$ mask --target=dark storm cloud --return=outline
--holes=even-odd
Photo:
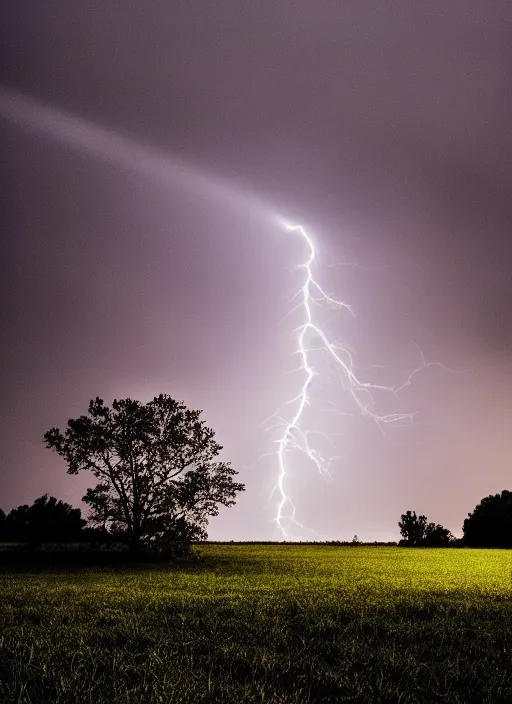
[[[474,501],[508,482],[511,350],[511,154],[510,6],[505,2],[269,2],[163,2],[118,4],[44,1],[15,3],[2,12],[3,84],[51,105],[225,176],[315,229],[324,261],[355,260],[370,269],[328,270],[330,287],[355,305],[359,326],[339,329],[354,336],[365,366],[384,361],[398,377],[415,364],[413,342],[450,366],[473,367],[471,376],[421,378],[407,399],[437,431],[418,430],[422,446],[391,447],[361,429],[352,439],[334,491],[318,488],[318,509],[309,509],[313,523],[323,518],[327,532],[392,533],[397,513],[412,503],[456,529]],[[103,163],[75,147],[2,120],[5,249],[2,257],[4,414],[1,493],[9,505],[48,490],[80,496],[40,446],[41,432],[84,408],[89,396],[170,391],[204,408],[237,464],[250,464],[263,448],[250,432],[289,388],[280,378],[288,363],[282,321],[294,282],[284,238],[210,193],[201,199],[186,184],[170,189],[125,166]],[[244,513],[223,516],[218,532],[265,535],[270,472],[258,469],[248,479]],[[342,518],[326,493],[343,498]],[[446,504],[429,487],[441,482]],[[387,496],[383,506],[372,497]]]

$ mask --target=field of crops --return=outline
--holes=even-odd
[[[512,555],[509,551],[489,550],[257,545],[205,545],[198,549],[202,560],[186,567],[138,566],[45,571],[3,572],[0,576],[0,702],[117,704],[123,702],[234,702],[295,703],[324,702],[512,702]]]

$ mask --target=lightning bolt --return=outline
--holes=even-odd
[[[287,491],[287,482],[291,474],[289,460],[291,451],[300,450],[323,477],[329,477],[333,457],[326,458],[310,439],[315,433],[302,429],[305,411],[312,401],[311,389],[315,376],[320,376],[313,364],[312,353],[321,351],[325,359],[337,373],[343,387],[361,414],[376,423],[383,433],[387,424],[412,423],[414,413],[378,414],[373,393],[383,391],[396,395],[411,383],[414,377],[420,370],[430,366],[444,366],[437,362],[427,362],[421,354],[422,364],[412,372],[401,386],[392,387],[369,383],[359,378],[350,350],[335,343],[317,320],[317,307],[326,306],[354,315],[350,305],[330,297],[314,276],[316,253],[313,240],[303,226],[280,221],[280,225],[289,233],[295,235],[302,241],[306,254],[299,268],[303,275],[303,282],[296,296],[302,319],[301,325],[295,330],[296,353],[299,357],[302,382],[296,395],[283,405],[293,409],[286,418],[280,412],[272,416],[279,429],[280,435],[277,444],[278,473],[272,497],[276,492],[278,499],[275,521],[283,537],[287,539],[295,537],[291,531],[311,531],[296,519],[296,506]],[[179,158],[52,106],[37,101],[0,84],[0,117],[31,131],[55,139],[91,156],[124,169],[128,169],[161,181],[168,186],[192,187],[202,195],[206,194],[230,204],[235,203],[254,214],[263,215],[275,222],[275,208],[251,191],[235,186],[225,179],[198,168]],[[320,342],[320,347],[311,346],[310,337]]]
[[[322,476],[329,477],[332,458],[326,458],[310,441],[311,432],[302,430],[302,422],[306,409],[311,403],[311,387],[317,374],[310,354],[319,349],[311,347],[309,342],[312,337],[320,342],[320,349],[337,372],[344,388],[351,398],[358,412],[375,423],[383,433],[387,424],[412,423],[414,413],[378,414],[373,393],[383,391],[395,395],[409,385],[417,372],[428,366],[438,366],[439,362],[426,362],[422,354],[422,364],[410,374],[405,383],[397,387],[370,383],[361,379],[356,372],[354,361],[349,349],[332,341],[315,316],[316,308],[325,305],[354,315],[350,305],[330,297],[315,278],[314,271],[317,257],[313,240],[304,227],[280,221],[286,231],[297,236],[302,240],[306,253],[304,261],[298,266],[303,273],[302,285],[294,298],[298,298],[297,309],[301,310],[302,322],[295,332],[296,347],[295,354],[299,357],[302,382],[296,395],[283,405],[294,410],[286,418],[276,412],[272,417],[281,430],[277,443],[277,480],[271,496],[277,493],[277,505],[275,521],[284,539],[298,539],[304,535],[304,531],[316,533],[303,525],[296,517],[296,507],[286,488],[287,480],[291,473],[289,461],[291,451],[297,450],[303,453]]]

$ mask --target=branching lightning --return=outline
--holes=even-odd
[[[303,533],[310,530],[297,520],[295,505],[289,493],[289,478],[291,480],[290,455],[293,450],[301,451],[316,470],[324,477],[330,476],[330,466],[334,458],[326,458],[312,438],[318,434],[330,440],[325,433],[304,429],[305,411],[312,402],[312,387],[315,376],[321,376],[313,364],[313,353],[321,352],[325,360],[336,372],[346,393],[362,416],[376,423],[383,433],[388,424],[412,423],[414,413],[378,414],[373,394],[383,391],[395,396],[412,382],[413,378],[420,370],[430,366],[443,366],[436,362],[428,362],[421,356],[422,364],[412,372],[402,385],[393,387],[370,383],[361,379],[348,346],[339,345],[331,339],[318,318],[318,309],[323,306],[353,314],[350,304],[331,298],[315,277],[316,252],[313,240],[304,227],[280,222],[290,234],[297,236],[305,250],[305,259],[298,267],[303,276],[302,283],[296,295],[298,302],[295,309],[301,313],[301,323],[295,331],[295,351],[300,360],[300,371],[302,379],[297,392],[284,406],[291,410],[286,416],[279,412],[272,416],[280,432],[277,442],[277,477],[273,493],[278,499],[275,521],[284,539],[298,537],[292,531]],[[272,205],[255,194],[194,166],[174,156],[68,113],[59,108],[44,104],[0,85],[0,117],[36,133],[42,133],[93,157],[122,168],[126,168],[162,181],[168,186],[186,186],[194,189],[200,194],[218,198],[231,205],[235,203],[254,214],[274,219],[275,211]]]
[[[298,267],[303,273],[303,283],[296,296],[299,300],[297,308],[301,310],[302,322],[296,330],[296,347],[295,352],[300,359],[300,370],[302,374],[302,381],[297,394],[283,405],[293,408],[287,419],[276,413],[273,417],[282,430],[277,443],[277,454],[278,476],[273,492],[278,498],[275,521],[284,539],[302,538],[304,531],[314,532],[304,526],[296,517],[296,507],[285,485],[291,473],[289,460],[292,449],[304,453],[321,476],[329,476],[332,458],[325,458],[310,440],[311,432],[304,431],[302,424],[305,411],[311,402],[311,386],[317,373],[311,358],[313,351],[318,351],[318,345],[314,348],[309,345],[312,338],[320,341],[321,351],[337,372],[345,391],[349,394],[359,413],[377,424],[382,433],[386,424],[412,423],[414,413],[399,413],[381,414],[377,412],[373,392],[384,391],[395,395],[410,384],[413,377],[419,370],[438,363],[427,363],[422,354],[422,365],[413,371],[402,385],[393,387],[363,381],[356,372],[353,358],[349,349],[332,341],[314,314],[318,306],[327,305],[354,315],[351,307],[347,303],[332,298],[316,280],[314,274],[316,255],[314,242],[304,227],[283,222],[285,229],[300,238],[306,251],[305,259]]]

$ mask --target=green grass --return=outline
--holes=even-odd
[[[0,575],[0,702],[117,704],[123,702],[241,702],[306,704],[310,702],[512,702],[512,613],[511,552],[495,550],[423,549],[265,545],[206,545],[199,548],[201,562],[182,568],[149,565]]]

